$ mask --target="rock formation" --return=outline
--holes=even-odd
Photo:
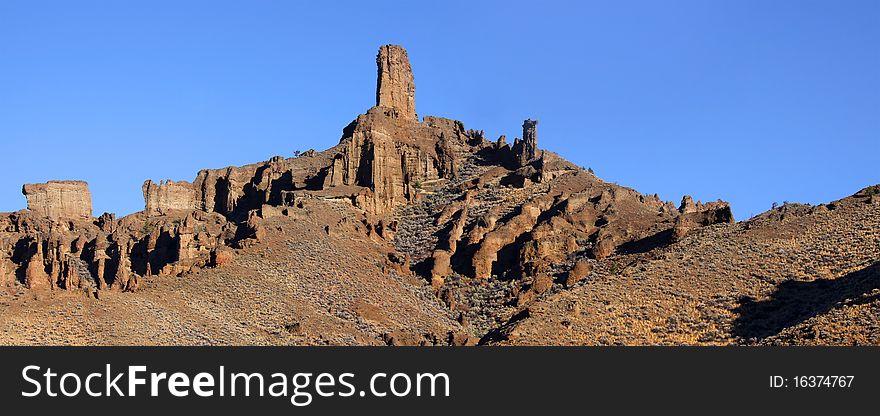
[[[526,289],[517,302],[528,302],[550,290],[557,281],[571,287],[588,278],[594,261],[655,246],[659,236],[672,234],[675,241],[695,227],[733,221],[727,203],[698,204],[686,198],[679,211],[653,196],[644,196],[632,190],[604,182],[554,154],[537,149],[537,120],[525,119],[521,136],[510,146],[503,135],[495,142],[487,141],[482,130],[466,129],[462,122],[435,116],[416,117],[413,72],[405,49],[389,44],[378,49],[376,104],[345,127],[338,145],[322,152],[310,150],[290,158],[276,156],[267,161],[244,166],[201,170],[193,181],[169,181],[143,183],[144,211],[118,220],[110,213],[93,220],[88,189],[84,182],[58,181],[23,187],[30,211],[0,216],[0,285],[20,283],[35,289],[137,290],[144,278],[152,275],[177,276],[232,263],[235,251],[266,243],[275,231],[266,222],[278,217],[308,217],[315,203],[323,210],[351,209],[358,214],[321,226],[327,236],[337,239],[363,234],[379,245],[396,244],[400,251],[391,253],[384,269],[404,276],[417,271],[446,300],[454,302],[446,285],[449,278],[466,277],[487,280],[495,276],[524,282]],[[424,205],[434,232],[412,228],[400,210]],[[420,243],[406,245],[415,232]]]
[[[505,342],[579,344],[715,344],[748,342],[755,330],[765,335],[779,317],[806,328],[831,309],[850,308],[820,331],[796,331],[821,344],[845,319],[858,320],[868,337],[858,339],[836,338],[839,343],[876,343],[876,326],[862,318],[877,309],[876,288],[880,186],[867,187],[852,197],[822,206],[787,204],[737,224],[727,202],[701,203],[686,195],[680,205],[606,181],[537,145],[537,120],[524,120],[522,137],[510,144],[503,135],[491,143],[482,131],[447,118],[416,115],[412,70],[405,49],[389,45],[379,49],[376,103],[344,128],[337,145],[324,151],[310,150],[253,164],[201,170],[192,181],[144,182],[144,211],[119,218],[108,212],[94,219],[87,184],[64,180],[23,186],[29,209],[0,215],[0,311],[6,316],[0,337],[43,331],[52,342],[107,341],[111,343],[133,342],[206,343],[456,345]],[[772,290],[788,285],[815,298],[814,306],[797,296],[780,296]],[[92,333],[62,338],[69,328]]]
[[[514,157],[514,161],[517,166],[526,166],[537,158],[537,132],[536,132],[538,121],[536,120],[528,119],[523,122],[523,135],[522,139],[516,139],[512,149]]]
[[[415,87],[413,74],[408,55],[405,49],[397,45],[385,45],[380,48],[377,57],[378,75],[376,97],[376,106],[393,109],[396,116],[409,121],[417,121],[415,105]]]
[[[677,241],[683,238],[692,230],[699,227],[722,223],[735,223],[729,203],[720,200],[713,202],[709,202],[704,204],[700,202],[695,203],[692,197],[687,195],[683,197],[679,210],[680,215],[676,219],[672,236],[673,241]]]
[[[413,200],[428,183],[455,176],[460,154],[471,150],[468,144],[470,139],[460,122],[428,116],[424,123],[418,123],[393,117],[381,107],[375,107],[357,119],[347,129],[324,179],[322,189],[337,192],[353,186],[363,188],[351,194],[351,199],[355,205],[374,215],[380,215],[395,207]]]
[[[27,200],[27,205],[29,210],[41,216],[56,219],[86,219],[92,217],[92,202],[87,183],[82,181],[49,181],[48,183],[24,185],[22,191]]]
[[[202,206],[197,199],[197,194],[195,189],[191,183],[185,182],[163,181],[157,184],[149,180],[144,183],[142,187],[145,203],[145,211],[149,214],[155,214],[170,210],[187,210],[202,209]]]
[[[34,290],[49,290],[54,288],[54,283],[51,279],[45,268],[45,261],[42,246],[38,241],[35,245],[34,254],[28,261],[25,273],[25,284],[27,288]]]

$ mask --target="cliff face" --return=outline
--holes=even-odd
[[[466,131],[460,122],[429,116],[421,123],[395,116],[385,108],[374,107],[356,120],[347,128],[331,164],[325,174],[321,190],[331,191],[338,187],[353,186],[366,188],[353,198],[353,204],[375,216],[381,216],[396,207],[412,201],[429,185],[455,177],[461,160],[465,155],[476,151],[483,143],[480,139],[473,145],[474,137]]]
[[[390,109],[400,118],[411,121],[417,121],[415,105],[415,89],[414,78],[408,55],[405,49],[397,45],[385,45],[380,48],[377,58],[378,75],[377,79],[376,106]]]
[[[345,127],[338,145],[322,152],[311,150],[291,158],[279,157],[246,166],[202,170],[193,181],[146,181],[143,185],[144,211],[118,220],[109,213],[93,219],[87,183],[59,182],[24,186],[29,210],[3,217],[0,247],[0,284],[24,284],[33,289],[137,290],[142,278],[153,275],[177,276],[230,263],[234,251],[262,244],[279,230],[266,225],[272,218],[287,217],[323,222],[323,211],[347,211],[345,219],[323,226],[329,236],[365,235],[380,245],[396,247],[395,260],[387,267],[405,275],[415,270],[442,296],[458,290],[446,280],[464,277],[485,280],[507,279],[528,282],[518,302],[526,303],[552,286],[553,278],[573,268],[575,258],[581,258],[571,282],[584,278],[591,264],[583,259],[600,259],[647,246],[672,243],[697,227],[732,222],[726,203],[672,205],[613,184],[609,184],[538,147],[537,120],[524,120],[521,135],[510,146],[503,135],[496,143],[486,140],[482,131],[466,129],[462,122],[440,117],[416,115],[414,77],[405,49],[389,44],[378,49],[376,104]],[[409,215],[414,208],[428,214]],[[416,218],[430,218],[429,225]]]
[[[46,217],[57,219],[73,219],[90,218],[92,214],[91,195],[86,182],[80,181],[52,181],[42,184],[25,184],[22,191],[26,198],[28,209]]]
[[[196,190],[193,185],[187,182],[182,182],[164,181],[158,184],[149,180],[144,183],[142,188],[145,201],[145,212],[153,214],[159,213],[170,210],[186,210],[203,209],[204,205],[198,200]]]
[[[170,181],[158,184],[149,181],[144,184],[145,212],[153,214],[166,210],[196,209],[218,213],[241,220],[247,217],[248,212],[266,205],[282,206],[291,204],[296,195],[347,201],[371,216],[378,217],[415,199],[425,188],[436,185],[456,176],[460,161],[492,145],[482,138],[481,132],[467,131],[460,121],[428,116],[421,123],[415,114],[414,87],[412,70],[405,49],[395,45],[387,45],[380,48],[377,58],[377,105],[361,115],[344,129],[339,145],[324,152],[309,151],[295,158],[276,157],[266,162],[245,166],[200,171],[193,184]],[[534,159],[534,140],[531,140],[531,156],[528,160]]]
[[[112,213],[94,217],[87,183],[63,180],[23,187],[29,209],[0,215],[0,297],[0,316],[21,305],[20,316],[0,321],[0,341],[14,338],[25,331],[41,335],[81,331],[60,343],[81,339],[83,328],[106,332],[105,313],[112,311],[111,319],[134,320],[144,325],[114,325],[112,334],[97,335],[94,342],[174,343],[285,344],[443,344],[506,343],[581,344],[738,343],[756,336],[787,343],[805,315],[820,317],[810,327],[837,334],[840,319],[848,319],[867,336],[830,340],[842,343],[870,343],[877,332],[862,319],[880,308],[876,296],[880,186],[868,187],[852,197],[815,207],[790,203],[745,222],[735,223],[728,202],[701,203],[686,195],[679,206],[603,180],[538,146],[538,120],[525,119],[520,139],[487,141],[482,131],[466,129],[461,121],[415,114],[413,73],[405,49],[390,44],[379,49],[376,104],[344,128],[337,146],[243,166],[201,170],[192,181],[144,182],[144,211],[118,219]],[[67,326],[69,315],[102,317]],[[63,292],[83,292],[101,301],[84,300]],[[801,305],[801,290],[816,300]],[[830,304],[838,311],[823,319]],[[35,316],[34,305],[46,307]],[[34,292],[22,297],[22,287]]]

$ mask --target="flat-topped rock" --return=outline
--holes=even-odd
[[[81,181],[50,181],[46,183],[24,185],[22,191],[27,200],[28,210],[36,213],[41,216],[54,219],[87,219],[92,217],[92,201],[87,182]]]
[[[145,211],[149,214],[153,214],[171,210],[193,210],[202,208],[197,198],[196,190],[191,183],[184,181],[176,182],[169,180],[161,182],[157,184],[148,179],[142,187],[145,203]]]

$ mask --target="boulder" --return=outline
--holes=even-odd
[[[583,280],[591,273],[592,269],[592,263],[586,260],[581,260],[576,262],[574,266],[568,273],[565,281],[565,285],[567,288],[571,288],[579,282]]]

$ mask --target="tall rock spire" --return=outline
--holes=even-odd
[[[523,139],[515,142],[513,149],[515,161],[519,166],[524,166],[536,159],[538,155],[537,150],[537,134],[536,130],[538,122],[537,120],[528,119],[523,122]]]
[[[377,56],[378,76],[377,82],[376,105],[380,107],[392,108],[396,110],[399,117],[404,119],[417,121],[415,105],[415,88],[413,75],[407,52],[403,47],[396,45],[385,45],[380,48]]]

